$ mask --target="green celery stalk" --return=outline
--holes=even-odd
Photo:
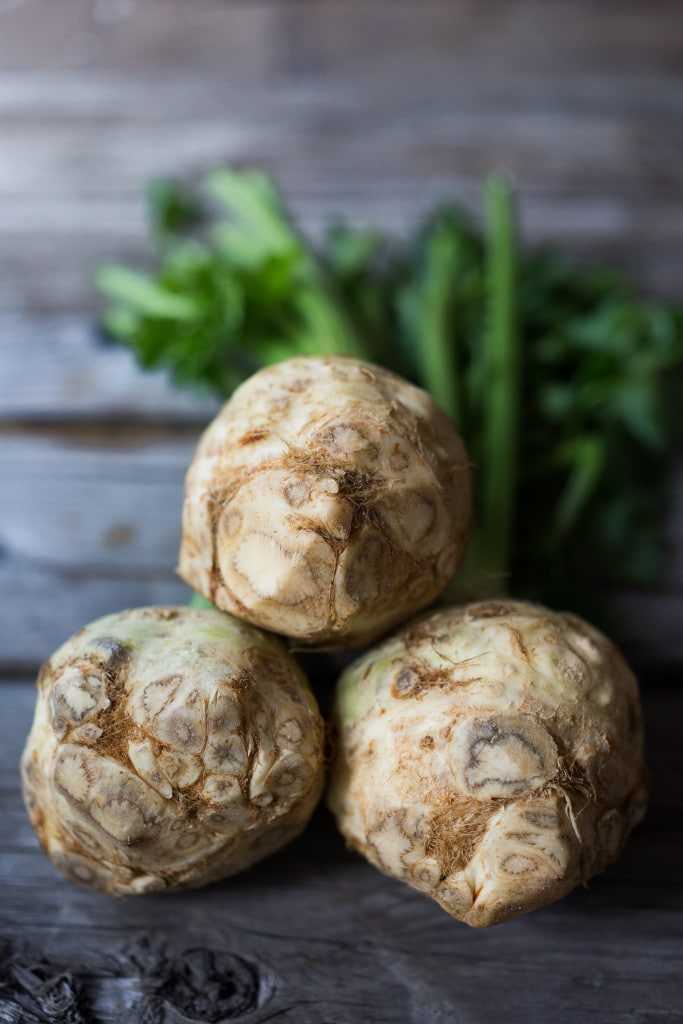
[[[488,313],[482,340],[482,356],[484,368],[482,398],[482,423],[479,474],[480,504],[476,557],[480,569],[494,588],[504,590],[510,575],[517,493],[520,420],[521,350],[517,327],[517,269],[515,211],[512,191],[501,174],[489,177],[484,189],[484,204],[486,228],[486,269],[488,289]]]
[[[322,279],[318,279],[314,284],[304,290],[298,298],[298,304],[311,335],[316,338],[321,355],[349,355],[365,361],[369,356],[364,342],[356,331],[347,314],[333,298]]]
[[[454,283],[458,268],[458,245],[452,231],[442,224],[437,226],[426,242],[426,263],[424,272],[422,330],[422,335],[418,342],[421,377],[421,383],[439,405],[451,418],[458,429],[462,429],[460,385],[458,369],[458,336],[454,328],[452,311],[454,294]]]

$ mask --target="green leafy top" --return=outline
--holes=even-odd
[[[151,275],[113,264],[99,267],[96,283],[108,300],[103,322],[110,333],[133,348],[143,366],[167,368],[178,384],[203,388],[223,398],[260,366],[303,353],[344,353],[380,363],[425,387],[454,420],[466,440],[475,467],[478,497],[477,528],[465,571],[454,581],[460,595],[506,591],[576,610],[605,623],[602,595],[610,584],[650,584],[658,578],[663,556],[662,525],[665,512],[683,349],[683,310],[665,302],[642,302],[621,275],[602,269],[578,268],[556,252],[520,253],[512,198],[505,180],[495,176],[484,187],[485,230],[479,232],[456,205],[441,206],[400,243],[378,231],[336,224],[315,249],[296,230],[272,181],[261,172],[221,168],[208,175],[201,193],[170,182],[155,183],[147,195],[158,266]]]

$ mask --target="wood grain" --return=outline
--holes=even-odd
[[[675,294],[681,285],[677,258],[683,234],[683,189],[678,171],[683,153],[682,21],[673,2],[650,5],[646,17],[635,0],[618,7],[529,0],[512,4],[354,2],[299,3],[202,1],[198,4],[72,0],[57,6],[29,0],[5,8],[0,35],[0,220],[7,243],[0,255],[0,308],[74,311],[96,307],[89,274],[96,261],[113,256],[145,259],[141,190],[148,178],[162,174],[193,175],[220,161],[263,164],[276,174],[305,229],[314,232],[335,214],[400,230],[438,197],[453,196],[476,209],[482,177],[495,165],[517,177],[527,237],[532,243],[554,241],[586,260],[613,260],[633,271],[644,288]]]
[[[73,887],[59,877],[38,847],[21,805],[16,764],[30,720],[33,695],[24,682],[0,686],[0,794],[3,834],[0,856],[0,936],[23,967],[41,960],[48,977],[68,970],[81,989],[80,1006],[90,1024],[239,1020],[255,1024],[276,1019],[301,1024],[376,1024],[380,1022],[488,1024],[552,1019],[561,1024],[680,1022],[682,1018],[683,889],[680,875],[681,812],[679,720],[682,709],[679,691],[645,692],[652,779],[651,811],[615,867],[560,903],[491,930],[473,931],[451,919],[433,903],[378,873],[345,848],[326,811],[321,809],[303,836],[278,855],[238,877],[199,892],[117,901]],[[10,988],[0,988],[0,1021],[27,1019],[9,1016],[21,988],[12,973]]]
[[[6,494],[0,512],[0,541],[11,554],[29,558],[41,564],[129,571],[136,568],[141,573],[173,566],[179,544],[184,472],[191,459],[197,437],[185,442],[145,443],[143,439],[124,445],[81,442],[75,443],[23,436],[4,436],[0,453],[0,475],[15,484]]]
[[[0,667],[22,665],[31,671],[68,636],[94,617],[124,608],[147,604],[185,602],[190,592],[174,575],[179,550],[184,476],[199,435],[199,423],[165,430],[147,425],[131,427],[106,421],[83,427],[79,422],[58,432],[55,426],[0,432],[0,478],[6,482],[0,507],[0,604],[4,609],[0,640]],[[630,656],[643,663],[683,663],[683,634],[680,629],[683,582],[683,470],[677,478],[676,503],[669,536],[672,553],[664,581],[656,591],[619,593],[620,630],[617,637]]]
[[[0,663],[21,664],[32,649],[41,658],[68,622],[70,632],[91,614],[149,600],[149,595],[182,593],[170,574],[176,558],[181,467],[189,452],[187,435],[178,438],[175,484],[156,471],[142,482],[129,446],[113,457],[118,422],[201,423],[211,414],[208,406],[175,393],[160,376],[143,377],[123,351],[100,344],[93,327],[97,301],[89,282],[94,262],[111,256],[146,261],[140,192],[147,177],[170,170],[191,175],[219,159],[264,163],[277,173],[306,229],[314,233],[335,213],[400,229],[437,197],[454,194],[475,209],[482,175],[496,162],[517,173],[529,239],[554,241],[588,260],[607,257],[632,266],[642,284],[673,293],[678,288],[681,233],[680,133],[676,130],[682,110],[679,21],[666,3],[645,19],[628,3],[617,18],[580,4],[575,13],[529,1],[517,5],[492,4],[480,15],[472,4],[429,3],[418,11],[409,4],[201,4],[189,13],[183,4],[69,3],[67,16],[29,2],[6,10],[0,48],[0,106],[5,144],[0,152],[0,216],[7,243],[0,252],[0,306],[10,310],[0,321],[0,414],[8,424],[84,422],[82,444],[2,438],[5,485],[0,534],[5,556],[0,573],[14,628],[0,632]],[[673,555],[661,594],[626,594],[621,601],[627,643],[645,656],[680,661],[683,644],[679,624],[683,583],[683,488],[679,485],[670,531]],[[102,33],[102,49],[75,62],[67,44],[78,32]],[[92,447],[104,437],[85,423],[112,424],[107,453],[100,461]],[[68,616],[53,614],[55,588],[63,587]],[[35,620],[47,630],[36,640]],[[40,309],[67,312],[37,317]]]
[[[123,422],[204,425],[217,411],[220,403],[171,387],[164,372],[141,372],[130,353],[122,347],[105,341],[98,332],[95,319],[71,314],[48,317],[8,314],[0,315],[0,423],[67,423],[90,420],[101,424]]]
[[[493,167],[504,167],[518,182],[525,234],[530,244],[552,242],[586,261],[609,260],[632,271],[640,288],[680,296],[683,229],[683,21],[678,0],[594,4],[589,0],[489,0],[173,0],[0,0],[0,960],[0,1023],[145,1024],[290,1021],[300,1024],[519,1024],[549,1020],[558,1024],[683,1023],[682,947],[680,691],[643,676],[652,782],[652,809],[615,867],[559,904],[487,932],[470,932],[423,898],[380,875],[345,848],[322,808],[300,840],[250,872],[201,892],[116,902],[73,887],[59,877],[38,847],[21,805],[16,763],[31,716],[36,665],[87,620],[127,606],[184,602],[189,591],[174,575],[183,473],[195,437],[216,406],[175,392],[162,375],[143,375],[124,351],[103,344],[94,327],[99,304],[91,284],[92,269],[103,258],[149,262],[141,194],[147,179],[163,173],[195,178],[218,161],[263,165],[276,174],[302,227],[314,237],[335,214],[401,231],[438,198],[453,195],[477,215],[482,177]],[[669,529],[674,554],[660,592],[619,595],[628,643],[645,660],[683,664],[683,472]],[[335,668],[311,655],[306,660],[325,704]]]
[[[130,608],[152,605],[186,604],[192,592],[173,572],[174,559],[163,571],[158,572],[89,570],[77,566],[61,567],[36,564],[30,560],[0,557],[0,604],[2,610],[0,678],[19,669],[34,676],[42,661],[83,625],[103,615]]]

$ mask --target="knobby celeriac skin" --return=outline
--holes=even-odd
[[[24,797],[32,825],[53,863],[69,880],[116,895],[201,886],[240,871],[285,845],[303,829],[321,796],[324,774],[323,758],[324,724],[301,670],[279,641],[218,611],[168,607],[135,609],[105,617],[87,626],[60,647],[40,671],[36,713],[21,762]]]
[[[471,516],[470,472],[465,448],[450,421],[426,393],[385,370],[347,358],[300,357],[262,370],[242,385],[204,433],[187,476],[179,573],[192,587],[221,608],[258,625],[311,644],[346,648],[366,644],[433,601],[446,585],[464,556]]]
[[[614,644],[575,615],[556,613],[537,605],[507,600],[441,610],[411,625],[356,661],[340,678],[334,711],[337,745],[328,802],[347,841],[379,869],[434,898],[448,913],[472,926],[493,925],[560,898],[614,860],[630,832],[645,812],[646,786],[640,704],[636,680]]]

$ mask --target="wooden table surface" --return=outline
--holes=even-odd
[[[37,981],[71,974],[61,987],[75,1005],[73,1024],[239,1021],[254,1024],[273,1020],[312,1024],[526,1024],[551,1020],[557,1024],[664,1024],[683,1021],[683,800],[681,791],[680,690],[648,692],[645,705],[652,790],[650,812],[615,866],[562,902],[492,929],[474,930],[452,919],[433,902],[387,878],[345,848],[327,812],[321,808],[303,836],[277,855],[237,877],[202,891],[116,900],[82,890],[63,880],[39,849],[24,813],[16,782],[16,763],[31,716],[32,694],[23,683],[6,683],[3,691],[0,781],[4,834],[0,851],[0,930],[14,957],[0,972],[0,1024],[29,1024],[53,1017],[28,1016],[35,1004],[27,1000],[23,1016],[10,1008],[38,988]]]
[[[680,297],[683,211],[683,10],[677,0],[605,2],[546,0],[419,0],[0,0],[0,821],[0,1024],[37,1021],[140,1022],[224,1021],[370,1022],[627,1021],[636,1024],[683,1021],[682,695],[677,680],[683,658],[683,471],[669,527],[671,559],[657,592],[621,594],[622,620],[643,672],[653,807],[616,866],[560,904],[483,933],[471,931],[347,852],[323,809],[300,840],[265,864],[206,892],[117,902],[63,883],[39,849],[21,807],[16,762],[29,724],[36,667],[62,640],[96,615],[135,605],[184,601],[188,591],[174,575],[184,468],[213,405],[174,391],[162,376],[141,374],[126,353],[99,338],[91,272],[101,258],[146,261],[141,191],[148,178],[165,173],[191,177],[222,161],[265,166],[276,175],[304,229],[314,235],[336,214],[401,230],[440,196],[454,196],[476,212],[482,178],[493,166],[505,168],[517,182],[528,242],[553,242],[584,260],[609,260],[628,269],[645,291]]]

